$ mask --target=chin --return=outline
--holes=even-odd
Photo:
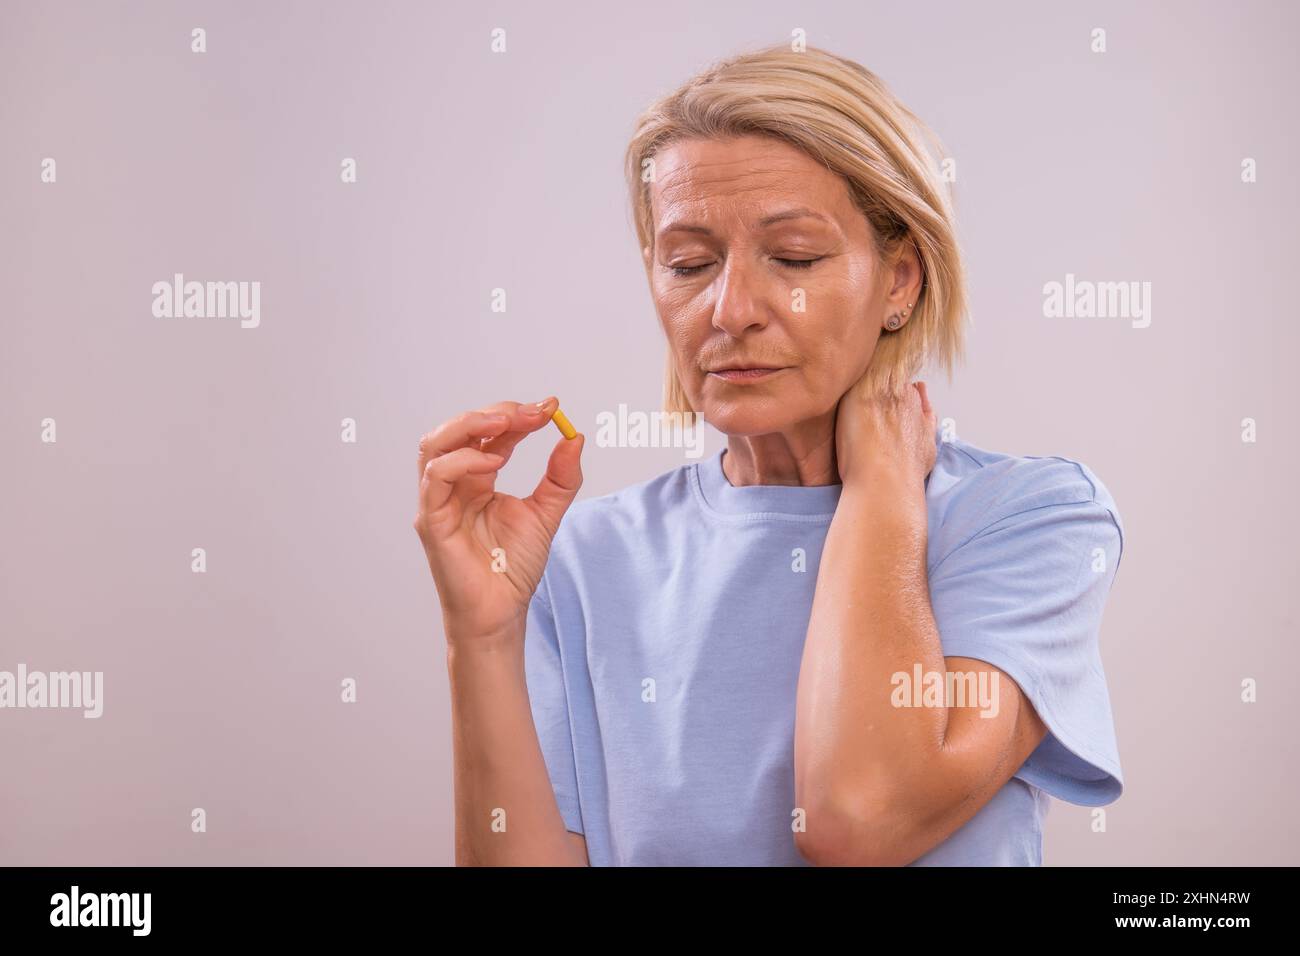
[[[765,399],[751,398],[709,403],[705,403],[703,413],[705,421],[712,427],[729,436],[740,437],[749,437],[771,433],[787,428],[800,420],[799,416],[791,414],[787,405],[771,397]]]

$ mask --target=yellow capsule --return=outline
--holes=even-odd
[[[574,439],[578,434],[568,419],[558,407],[550,418],[556,425],[567,440]]]

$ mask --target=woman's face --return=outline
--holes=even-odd
[[[712,425],[728,435],[756,435],[777,431],[828,413],[867,368],[879,335],[894,278],[881,282],[869,223],[853,202],[846,182],[797,148],[767,137],[749,136],[723,140],[695,139],[673,144],[657,153],[651,190],[655,248],[643,250],[650,269],[652,296],[673,352],[679,379],[692,405]],[[727,370],[758,368],[778,369],[758,374]]]

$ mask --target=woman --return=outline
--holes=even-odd
[[[537,490],[522,500],[494,492],[494,477],[520,441],[548,424],[556,397],[531,406],[508,401],[452,418],[421,440],[419,531],[442,603],[453,705],[458,864],[1038,865],[1048,795],[1091,807],[1116,800],[1123,788],[1097,636],[1104,603],[1120,561],[1121,524],[1113,498],[1088,467],[1066,458],[1000,455],[941,434],[923,382],[911,379],[931,359],[951,368],[961,353],[965,292],[952,212],[921,123],[864,67],[824,52],[773,49],[725,60],[649,109],[626,153],[630,188],[652,296],[669,344],[667,409],[697,412],[728,437],[724,451],[611,495],[576,503],[584,437],[557,441]]]

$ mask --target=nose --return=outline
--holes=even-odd
[[[735,337],[740,337],[744,332],[763,328],[768,321],[759,286],[759,277],[755,276],[739,256],[731,256],[726,261],[720,277],[721,287],[714,311],[713,326]]]

